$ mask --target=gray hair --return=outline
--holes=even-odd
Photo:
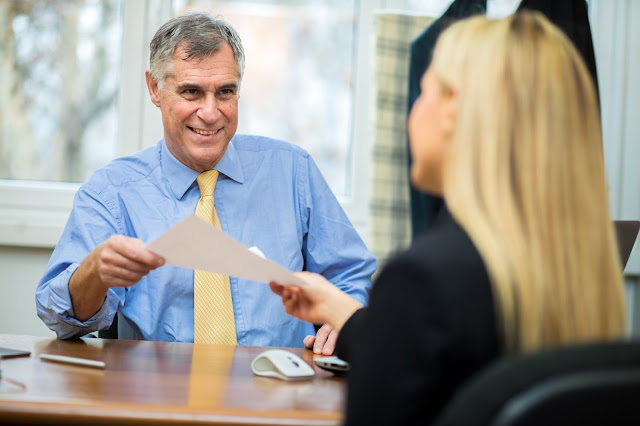
[[[160,27],[155,34],[150,44],[150,69],[152,78],[157,82],[159,89],[163,89],[165,77],[172,72],[172,60],[176,49],[182,42],[186,56],[181,59],[202,58],[211,56],[223,48],[225,42],[232,48],[235,60],[238,65],[241,80],[244,72],[245,57],[244,50],[240,37],[233,27],[219,17],[215,18],[208,14],[199,12],[195,12],[173,18]]]

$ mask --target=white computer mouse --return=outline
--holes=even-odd
[[[298,356],[288,351],[280,349],[272,349],[263,352],[256,356],[252,362],[251,367],[254,374],[262,376],[278,378],[284,380],[290,381],[309,380],[314,376],[314,369]]]

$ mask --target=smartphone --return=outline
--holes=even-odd
[[[332,372],[337,375],[346,375],[350,371],[350,367],[349,363],[341,359],[336,356],[331,356],[329,357],[320,357],[314,358],[314,363],[320,368]]]

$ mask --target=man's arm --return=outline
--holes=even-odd
[[[308,156],[308,181],[307,192],[304,197],[306,202],[308,215],[305,219],[308,226],[303,250],[305,258],[305,269],[322,275],[336,286],[364,305],[367,303],[369,290],[371,286],[371,277],[375,271],[377,264],[374,256],[367,248],[362,239],[353,226],[313,160]]]
[[[308,226],[306,240],[303,248],[305,257],[305,269],[322,275],[337,287],[345,292],[362,304],[366,305],[371,284],[371,277],[376,268],[376,261],[353,226],[313,160],[308,156],[307,172],[308,184],[305,196],[307,217],[305,222]],[[338,332],[325,323],[314,336],[307,337],[304,342],[306,348],[313,348],[315,353],[326,355],[333,353]]]
[[[85,321],[93,316],[101,307],[110,287],[126,287],[134,285],[144,276],[154,269],[164,264],[164,258],[148,250],[141,240],[119,235],[114,235],[101,244],[88,255],[71,277],[69,284],[69,292],[75,318],[81,321]]]
[[[110,282],[105,269],[111,259],[111,269],[120,267],[116,260],[121,258],[115,254],[122,251],[121,247],[124,243],[117,241],[127,239],[122,236],[124,232],[118,219],[121,213],[113,208],[118,204],[104,201],[104,193],[93,192],[85,183],[79,190],[74,199],[74,206],[64,230],[39,283],[36,290],[36,303],[37,313],[44,323],[62,339],[83,335],[109,326],[124,295],[124,288],[112,286],[119,283]],[[142,245],[141,241],[135,239],[137,245]]]

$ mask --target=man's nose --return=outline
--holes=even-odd
[[[204,98],[199,106],[197,113],[197,116],[201,119],[206,122],[211,123],[215,122],[220,117],[221,113],[219,109],[219,105],[218,101],[215,96],[209,95]]]

